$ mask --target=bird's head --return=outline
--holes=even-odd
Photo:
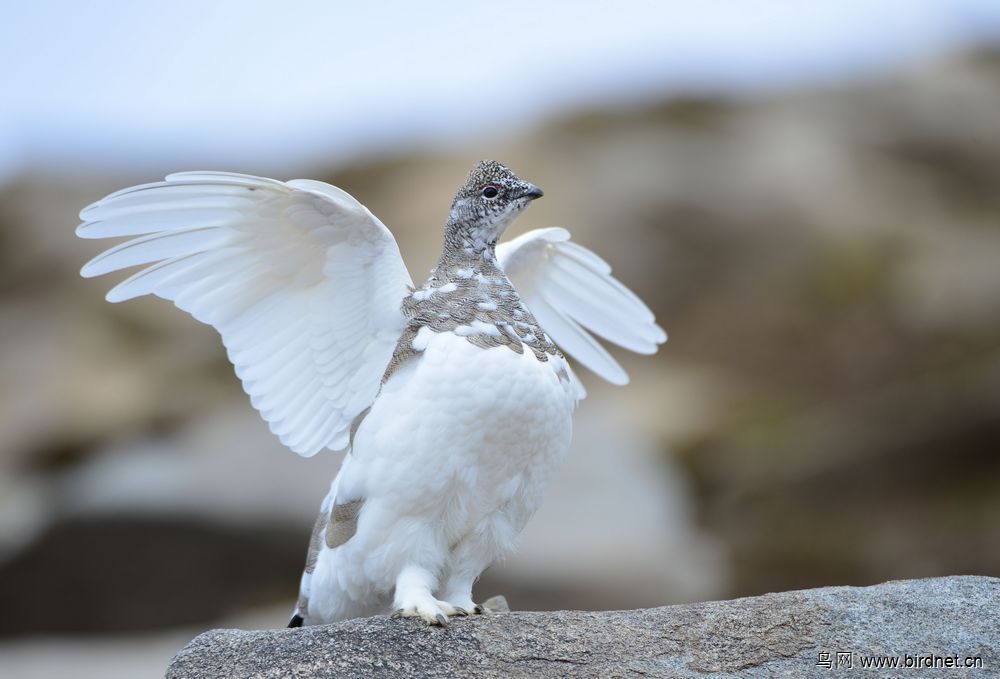
[[[519,178],[507,167],[497,161],[485,160],[477,164],[455,196],[446,227],[449,235],[468,240],[478,249],[494,244],[531,201],[544,195],[540,188]]]

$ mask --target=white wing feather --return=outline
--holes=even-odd
[[[530,231],[496,248],[498,262],[528,307],[555,344],[586,367],[613,384],[622,385],[628,383],[628,376],[619,364],[592,336],[592,332],[613,343],[638,353],[651,354],[667,339],[666,333],[656,324],[653,313],[636,295],[612,276],[610,266],[590,250],[571,242],[569,232],[559,226]]]
[[[311,180],[280,181],[231,173],[189,172],[170,175],[165,181],[120,190],[84,209],[77,233],[81,238],[135,237],[104,252],[83,267],[81,275],[90,277],[137,265],[146,267],[109,291],[107,299],[114,303],[149,293],[167,299],[220,332],[230,358],[252,402],[284,444],[305,457],[326,447],[341,449],[348,444],[350,423],[376,398],[383,372],[405,324],[399,304],[413,286],[391,232],[360,203],[338,188]]]

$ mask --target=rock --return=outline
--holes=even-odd
[[[381,616],[324,626],[263,631],[213,630],[198,636],[174,658],[167,672],[168,679],[205,679],[221,677],[499,677],[550,676],[573,677],[720,677],[827,676],[829,669],[821,663],[829,659],[833,670],[851,653],[853,676],[888,676],[885,670],[861,667],[872,656],[898,657],[901,669],[925,662],[965,662],[965,658],[981,658],[980,668],[927,669],[918,665],[920,676],[940,677],[996,676],[1000,663],[1000,579],[973,575],[920,580],[896,581],[870,587],[836,587],[779,593],[744,599],[615,612],[494,613],[452,621],[445,629]]]

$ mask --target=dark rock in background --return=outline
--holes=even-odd
[[[217,525],[175,517],[94,517],[57,522],[31,547],[0,566],[0,635],[133,632],[218,619],[230,612],[279,601],[294,601],[302,565],[303,545],[309,530],[293,526],[260,524],[252,528]]]

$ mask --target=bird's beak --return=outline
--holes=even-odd
[[[531,200],[533,200],[542,197],[544,194],[542,190],[536,186],[526,182],[522,196]]]

